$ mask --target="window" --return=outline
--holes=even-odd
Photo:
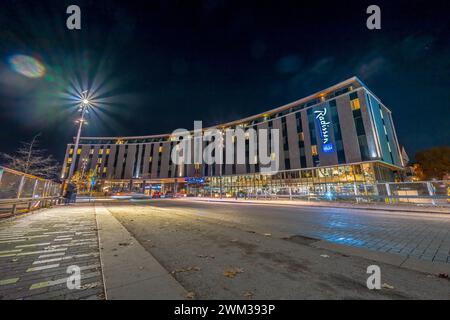
[[[103,169],[103,173],[106,173],[107,171],[107,167],[104,167]]]
[[[163,146],[159,146],[159,152],[160,154],[163,150]]]
[[[352,110],[356,110],[360,109],[360,102],[358,98],[355,99],[350,101],[351,102],[351,106]]]
[[[312,144],[311,149],[312,156],[316,156],[318,155],[317,146],[318,145],[313,145]]]
[[[98,158],[97,163],[101,164],[102,163],[102,159],[100,158]]]
[[[69,151],[69,154],[73,154],[74,149],[72,147]]]
[[[353,100],[358,98],[358,96],[356,92],[352,92],[354,93],[350,93],[349,98],[350,96],[350,100]]]
[[[81,148],[78,148],[77,153],[77,154],[81,154]]]
[[[72,158],[68,158],[67,162],[68,164],[72,163]]]
[[[106,154],[110,154],[110,149],[109,148],[106,150]]]
[[[299,140],[300,141],[304,141],[304,134],[305,133],[301,132],[298,134]]]
[[[100,149],[99,152],[99,154],[103,154],[103,149]]]
[[[94,152],[94,149],[92,147],[90,150],[90,151],[91,156]]]

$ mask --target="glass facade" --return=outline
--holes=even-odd
[[[61,179],[67,178],[69,166],[73,164],[75,172],[85,166],[86,170],[96,170],[99,188],[110,184],[109,190],[143,190],[147,184],[161,184],[161,188],[177,189],[186,192],[215,193],[221,185],[223,193],[234,195],[241,193],[256,194],[289,186],[292,192],[309,189],[311,193],[329,192],[335,188],[345,189],[354,183],[363,184],[386,181],[394,181],[394,172],[402,169],[395,130],[390,111],[356,78],[351,78],[319,93],[264,113],[218,126],[221,130],[241,128],[245,130],[252,129],[256,132],[269,128],[268,148],[273,137],[270,129],[279,129],[279,172],[273,175],[260,174],[261,164],[253,143],[254,139],[245,138],[245,164],[236,164],[237,152],[237,135],[230,139],[234,153],[234,163],[209,165],[205,163],[184,163],[178,166],[171,156],[171,151],[179,147],[177,138],[169,134],[137,137],[81,138],[80,146],[75,153],[73,144],[68,145]],[[202,184],[189,185],[184,179],[206,179]],[[201,136],[199,144],[191,149],[204,148],[213,141],[203,141]],[[176,180],[181,183],[177,188],[170,187]],[[273,149],[270,156],[273,161],[277,158]],[[227,157],[224,151],[222,159]]]

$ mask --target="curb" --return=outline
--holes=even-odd
[[[100,255],[105,293],[105,298],[109,300],[177,300],[186,299],[187,292],[161,265],[126,229],[104,206],[95,204],[95,215],[97,220],[98,230],[98,236],[100,248]]]

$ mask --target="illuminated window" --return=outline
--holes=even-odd
[[[90,150],[90,154],[93,154],[94,153],[94,149],[92,147]]]
[[[103,169],[103,173],[106,173],[107,172],[107,168],[105,166]]]
[[[110,154],[110,149],[107,149],[106,152],[106,154]]]
[[[97,163],[101,164],[102,163],[102,159],[100,158],[98,158]]]
[[[304,133],[302,132],[301,131],[298,135],[300,141],[304,141]]]
[[[103,154],[103,149],[100,149],[99,152],[99,154]]]
[[[318,145],[312,145],[311,148],[312,156],[316,156],[318,155],[317,146]]]
[[[159,148],[159,152],[160,154],[163,150],[163,146],[160,146]]]
[[[360,109],[360,101],[357,97],[357,99],[351,100],[351,106],[352,110],[356,110]]]
[[[118,145],[124,144],[124,141],[120,139],[119,138],[116,142],[117,146]]]
[[[70,163],[68,164],[72,163],[72,158],[68,158],[67,163]]]
[[[69,151],[69,154],[73,154],[74,149],[72,147]]]
[[[149,157],[149,162],[153,161],[152,160],[152,156]]]
[[[77,154],[81,154],[81,148],[78,148],[77,153]]]

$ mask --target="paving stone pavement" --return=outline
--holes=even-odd
[[[246,202],[238,203],[211,203],[206,200],[195,200],[184,199],[170,202],[166,201],[155,202],[155,205],[172,210],[182,208],[183,212],[233,221],[254,227],[258,226],[265,232],[272,232],[279,231],[283,236],[302,235],[344,245],[416,258],[423,260],[450,264],[450,216],[446,214],[434,214],[414,212],[402,213],[358,209],[321,207],[313,206],[295,206],[258,204]]]
[[[81,206],[62,206],[10,220],[0,221],[0,300],[22,299],[104,299],[104,294],[100,263],[97,228],[94,207],[89,205]],[[79,266],[81,273],[80,289],[69,289],[67,285],[68,277],[73,275],[67,271],[69,266]]]

